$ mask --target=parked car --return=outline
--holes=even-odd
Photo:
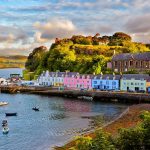
[[[130,89],[126,92],[129,92],[134,93],[135,91]]]
[[[145,93],[147,91],[143,90],[139,90],[139,91],[136,92],[138,93]]]

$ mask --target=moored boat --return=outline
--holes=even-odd
[[[8,125],[7,120],[3,120],[2,123],[2,127],[6,127]]]
[[[8,134],[9,132],[9,128],[7,127],[3,127],[3,131],[2,129],[3,134]]]
[[[39,108],[35,107],[33,108],[32,109],[32,110],[39,111]]]
[[[8,105],[8,102],[0,102],[0,106]]]
[[[78,96],[78,99],[87,100],[92,101],[93,99],[93,97],[87,96]]]
[[[8,124],[7,120],[3,120],[2,123],[2,133],[4,134],[8,134],[9,132]]]
[[[17,116],[17,113],[5,113],[7,117],[8,116]]]

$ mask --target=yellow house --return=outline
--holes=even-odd
[[[150,79],[148,79],[146,83],[146,88],[150,87]]]

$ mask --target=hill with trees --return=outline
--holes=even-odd
[[[60,39],[56,38],[55,43],[52,44],[49,50],[42,46],[33,50],[33,52],[29,55],[25,66],[28,72],[33,72],[38,75],[39,74],[44,70],[55,71],[59,70],[60,71],[65,71],[67,70],[82,73],[86,73],[91,74],[93,73],[98,74],[101,72],[106,73],[110,73],[111,71],[107,69],[106,65],[111,59],[115,51],[116,54],[123,53],[134,53],[145,52],[150,51],[149,47],[146,45],[141,43],[133,42],[131,36],[125,33],[121,32],[117,32],[110,36],[102,36],[98,33],[94,36],[75,35],[70,38],[66,39]]]

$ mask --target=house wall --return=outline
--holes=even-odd
[[[80,88],[78,89],[82,88],[86,88],[91,89],[92,88],[91,83],[91,79],[84,79],[73,77],[65,77],[64,80],[64,86],[71,88]]]
[[[150,70],[150,61],[140,60],[128,59],[130,60],[122,60],[112,61],[112,67],[113,71],[118,72],[125,72],[133,69],[134,70],[141,71]]]
[[[119,80],[108,80],[96,79],[92,79],[92,88],[96,89],[95,88],[97,89],[106,90],[119,90]]]
[[[147,81],[146,83],[146,87],[150,87],[150,81]]]
[[[56,86],[63,86],[64,84],[64,77],[53,77],[53,85]]]
[[[120,90],[125,91],[129,90],[127,89],[131,90],[136,91],[136,87],[137,88],[140,90],[145,90],[146,92],[146,80],[133,80],[135,79],[127,80],[121,79],[120,84]]]

